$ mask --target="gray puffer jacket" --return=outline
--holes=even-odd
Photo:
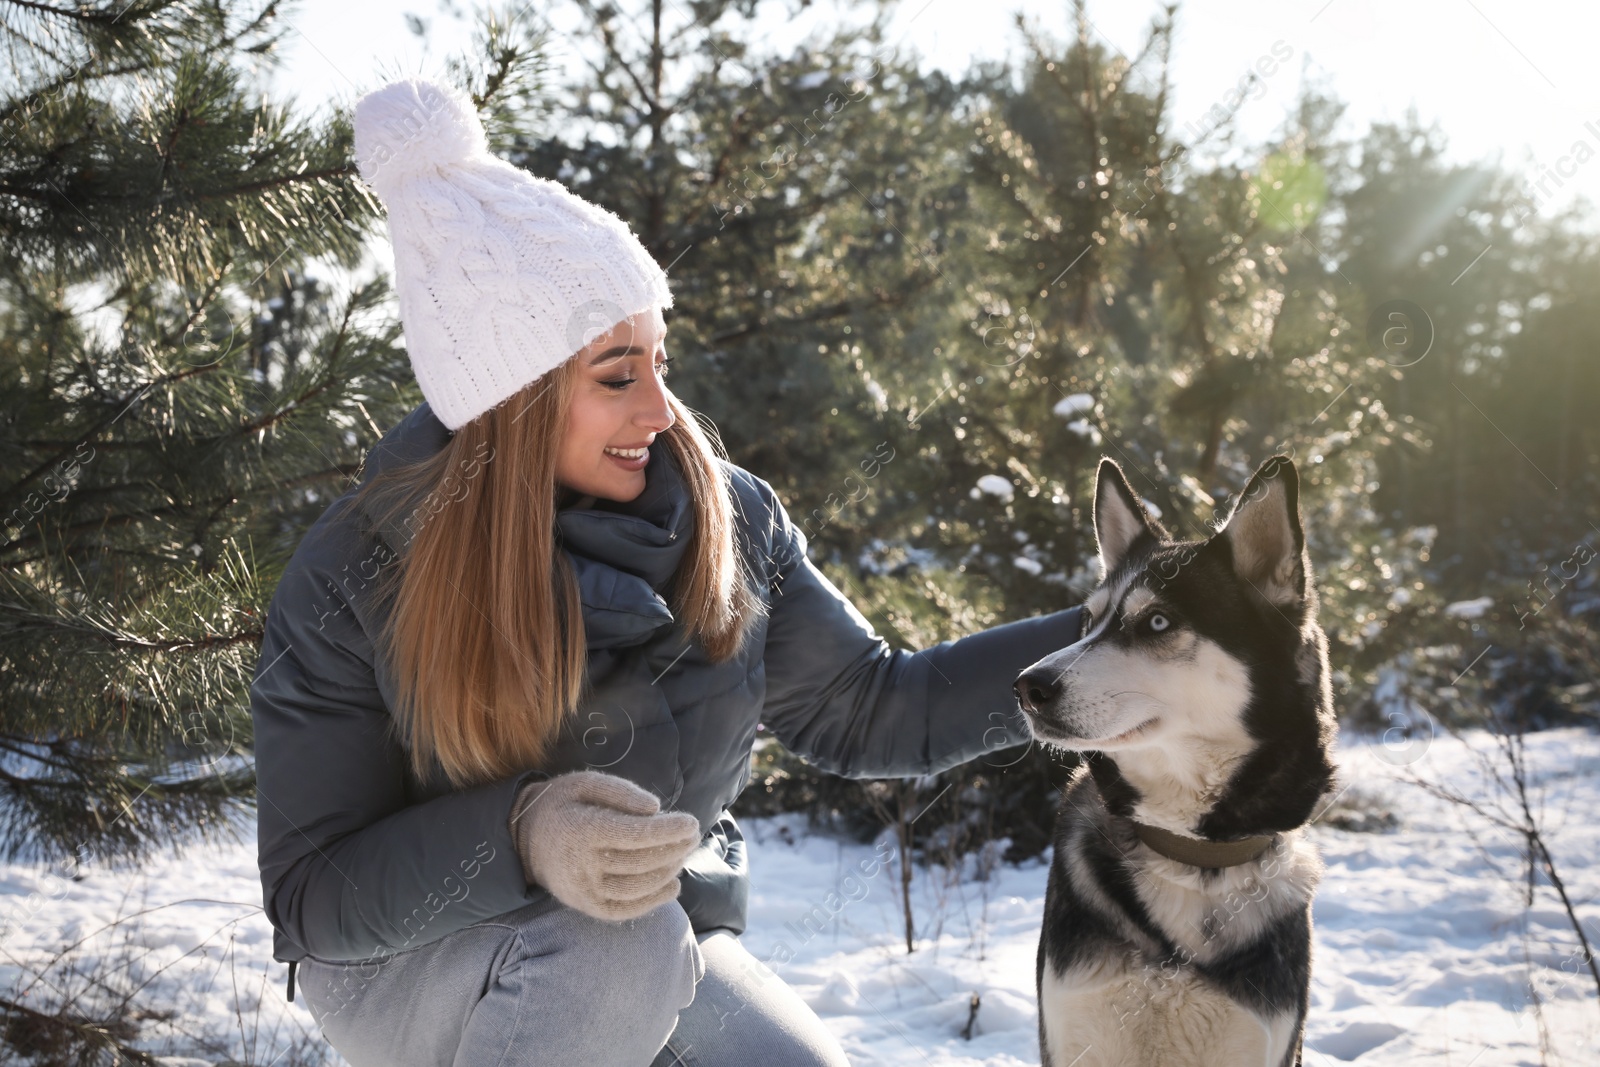
[[[736,500],[738,535],[770,608],[741,655],[717,665],[683,634],[661,594],[693,533],[693,509],[666,444],[656,443],[642,496],[626,504],[588,499],[558,513],[560,538],[577,571],[593,694],[567,722],[547,764],[488,784],[454,790],[437,769],[422,781],[413,775],[388,713],[396,694],[389,666],[373,653],[387,604],[372,592],[379,568],[408,542],[404,529],[378,527],[343,494],[304,535],[272,597],[251,692],[259,798],[259,867],[276,960],[351,960],[393,955],[542,898],[547,890],[526,882],[506,823],[514,795],[522,783],[584,767],[626,777],[658,795],[664,808],[693,813],[706,835],[681,874],[680,901],[696,929],[745,929],[748,871],[740,830],[727,809],[750,779],[750,750],[761,728],[828,773],[860,778],[929,774],[1027,740],[1010,686],[1022,668],[1079,638],[1079,608],[1016,621],[920,652],[894,650],[807,558],[805,539],[765,481],[725,463]],[[424,403],[389,432],[368,458],[368,477],[393,462],[414,460],[443,448],[451,434]]]

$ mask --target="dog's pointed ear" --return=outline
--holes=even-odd
[[[1120,565],[1139,536],[1146,533],[1158,540],[1168,540],[1166,532],[1147,512],[1129,484],[1119,465],[1109,458],[1102,458],[1098,470],[1093,509],[1093,523],[1104,574],[1109,574]]]
[[[1298,473],[1290,458],[1274,455],[1258,468],[1232,509],[1224,527],[1213,537],[1229,544],[1235,573],[1248,582],[1265,600],[1276,607],[1301,606],[1309,596],[1310,567],[1306,556],[1305,540],[1298,505]]]

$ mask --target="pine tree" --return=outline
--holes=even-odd
[[[0,851],[78,860],[134,860],[155,846],[223,832],[255,802],[247,692],[262,632],[262,616],[284,562],[311,523],[358,472],[365,448],[418,402],[384,278],[351,282],[344,293],[313,273],[350,278],[379,219],[377,202],[356,179],[348,114],[310,121],[263,97],[255,80],[284,30],[277,4],[114,2],[66,7],[0,0],[0,26],[11,44],[12,76],[0,110],[0,510],[5,516],[0,566]],[[483,29],[484,66],[453,71],[489,111],[544,61],[526,25],[490,18]]]

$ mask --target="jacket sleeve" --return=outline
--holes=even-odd
[[[345,564],[332,544],[346,537],[324,521],[308,533],[275,591],[267,616],[262,647],[250,690],[258,787],[258,855],[266,915],[280,932],[310,955],[329,960],[361,959],[404,951],[545,896],[548,891],[526,883],[506,824],[517,788],[543,775],[534,771],[418,803],[408,803],[406,762],[376,680],[370,642],[357,615],[360,594],[343,595],[331,579]]]
[[[1027,741],[1031,736],[1011,688],[1016,676],[1037,660],[1078,640],[1081,628],[1081,606],[1007,623],[921,651],[893,650],[854,605],[807,559],[807,540],[775,496],[771,494],[774,589],[765,650],[766,696],[762,722],[787,747],[828,772],[851,778],[902,777],[933,773]]]

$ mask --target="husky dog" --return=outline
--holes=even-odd
[[[1290,1067],[1298,1064],[1309,1001],[1312,899],[1323,865],[1302,830],[1334,783],[1330,751],[1336,731],[1326,637],[1316,621],[1317,600],[1298,507],[1298,475],[1291,461],[1280,455],[1259,467],[1221,529],[1205,540],[1175,541],[1145,510],[1115,461],[1101,460],[1092,515],[1104,577],[1086,603],[1082,638],[1022,671],[1014,687],[1032,732],[1044,743],[1085,753],[1082,767],[1065,792],[1056,826],[1036,968],[1042,1067]]]

